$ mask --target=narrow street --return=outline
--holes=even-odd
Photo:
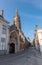
[[[20,53],[7,55],[1,56],[0,57],[0,65],[42,65],[42,55],[38,52],[32,47],[30,48],[24,52]],[[38,55],[38,53],[39,53],[39,54]]]

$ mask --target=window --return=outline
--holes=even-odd
[[[1,38],[1,40],[2,50],[5,50],[6,46],[6,39],[5,38]]]
[[[2,30],[2,34],[6,34],[6,27],[7,26],[3,25]]]
[[[1,42],[5,43],[4,42],[7,40],[5,38],[1,38]]]

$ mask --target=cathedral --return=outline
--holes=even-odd
[[[28,42],[23,32],[22,33],[21,24],[20,17],[18,13],[18,9],[16,9],[16,13],[13,19],[13,25],[10,26],[9,31],[10,35],[9,36],[9,53],[15,53],[26,49],[28,44]],[[27,41],[27,42],[26,43],[26,41]]]

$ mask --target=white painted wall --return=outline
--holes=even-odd
[[[4,22],[0,20],[0,50],[1,50],[5,50],[8,51],[8,46],[9,36],[9,32],[8,23]],[[7,34],[6,32],[6,34],[2,34],[2,28],[4,24],[6,27]],[[6,43],[2,43],[4,44],[4,49],[2,47],[2,45],[1,38],[5,38],[6,39]]]
[[[40,48],[41,53],[42,51],[42,29],[38,29],[38,37]]]

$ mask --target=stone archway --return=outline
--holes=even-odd
[[[9,46],[9,53],[15,53],[15,44],[13,43],[12,42]]]

